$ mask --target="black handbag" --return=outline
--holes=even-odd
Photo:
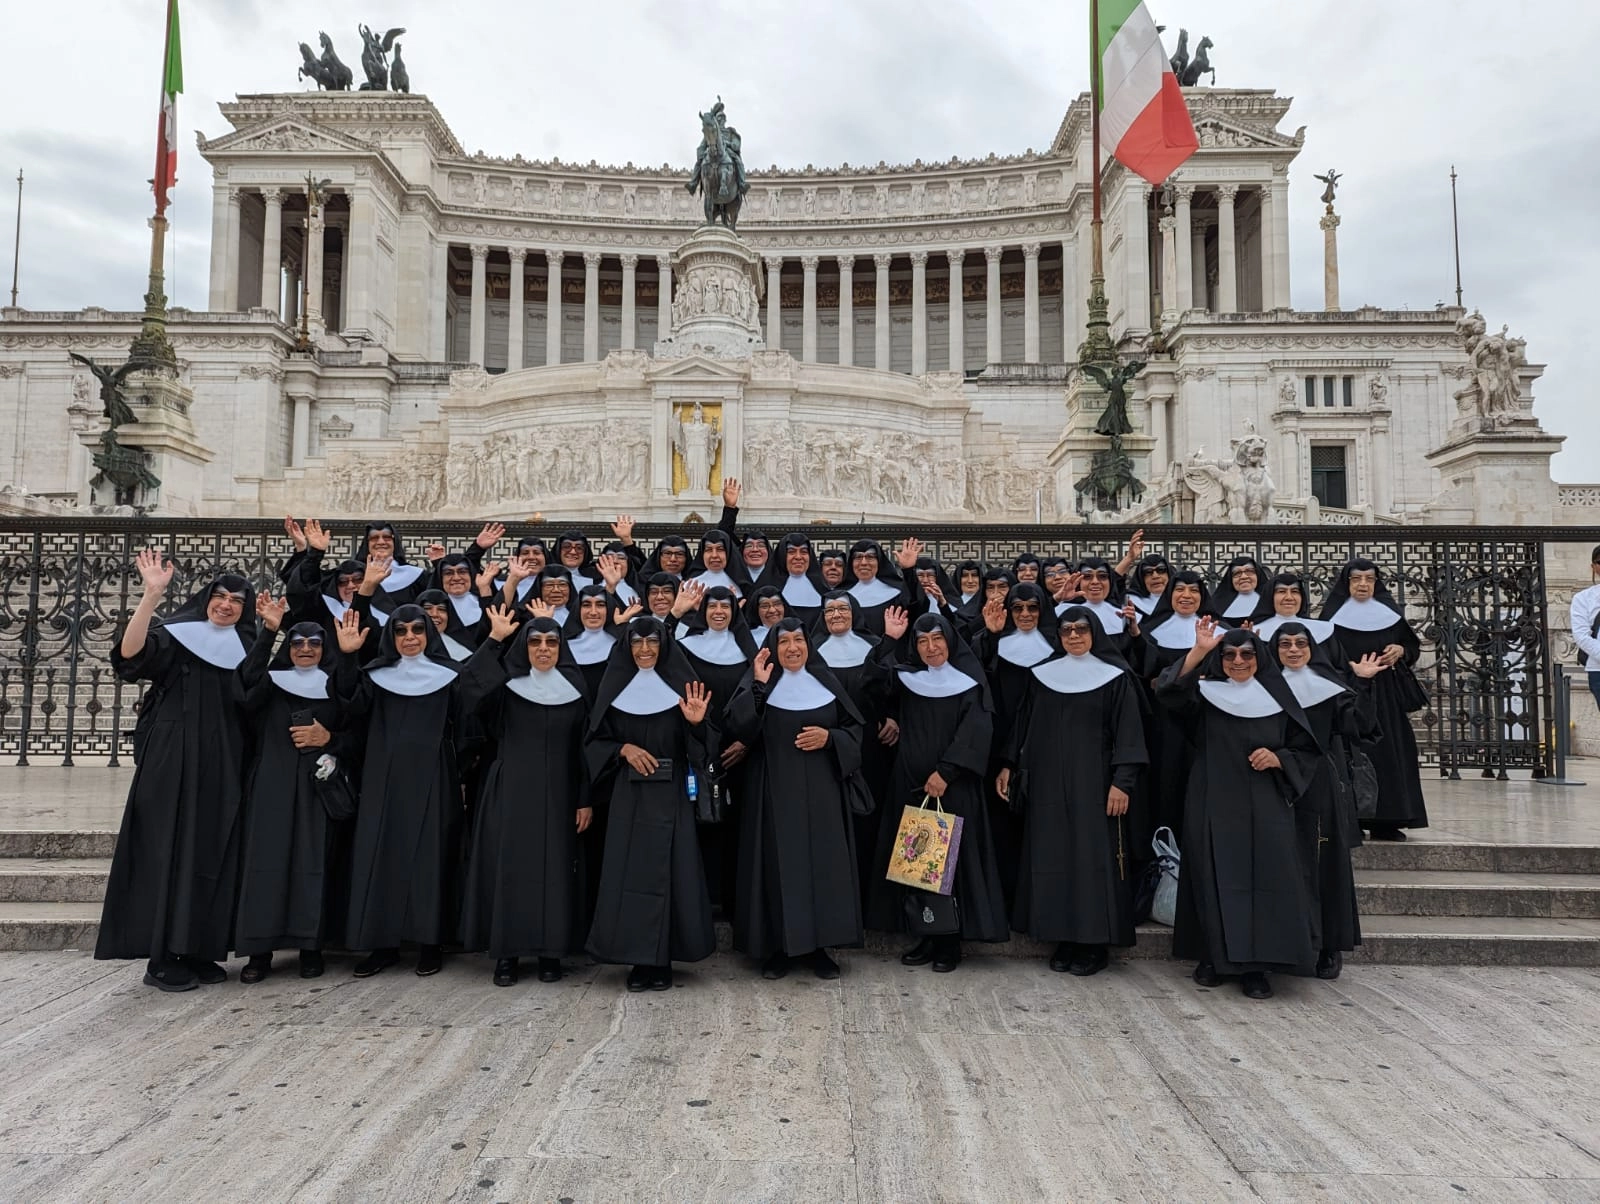
[[[1400,704],[1405,712],[1412,713],[1426,709],[1429,705],[1427,697],[1410,665],[1401,659],[1390,668],[1398,688]]]
[[[694,773],[695,789],[691,799],[694,808],[696,822],[704,824],[720,824],[726,820],[732,801],[727,771],[714,761],[703,773]]]
[[[313,788],[329,819],[336,822],[343,822],[355,816],[357,809],[357,795],[339,761],[330,754],[323,754],[317,758],[312,776]]]
[[[960,931],[959,905],[955,895],[944,895],[907,888],[904,903],[906,915],[907,930],[912,936],[929,937],[958,935]]]
[[[876,808],[876,801],[866,781],[865,776],[859,769],[843,778],[842,787],[845,801],[850,813],[864,816],[873,814]]]
[[[1352,745],[1349,750],[1349,766],[1352,791],[1354,797],[1357,820],[1371,820],[1376,816],[1379,793],[1379,780],[1374,764],[1365,752]]]

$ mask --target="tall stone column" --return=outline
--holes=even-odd
[[[1260,277],[1259,288],[1261,300],[1260,307],[1262,311],[1269,311],[1275,308],[1276,269],[1274,260],[1276,247],[1275,228],[1275,215],[1272,208],[1270,188],[1258,188],[1259,204],[1258,208],[1260,227],[1259,247],[1260,261]]]
[[[1076,238],[1069,236],[1062,239],[1062,286],[1063,362],[1076,362],[1078,347],[1086,334],[1081,307],[1085,303],[1078,284],[1079,269],[1078,246]]]
[[[1337,240],[1337,229],[1341,220],[1329,205],[1319,224],[1324,233],[1325,269],[1324,292],[1324,309],[1330,311],[1340,310],[1340,287]]]
[[[303,467],[309,454],[309,430],[312,399],[309,395],[299,394],[292,396],[292,418],[291,467]]]
[[[341,282],[341,331],[357,331],[377,335],[378,329],[371,315],[374,300],[376,208],[372,191],[365,187],[358,187],[349,194],[350,209],[343,242],[344,251]]]
[[[445,239],[435,238],[430,240],[431,272],[431,288],[428,292],[429,301],[428,326],[428,358],[439,363],[453,358],[447,347],[447,323],[450,292],[449,244]]]
[[[817,273],[819,262],[819,256],[802,256],[803,279],[802,358],[803,362],[815,362],[817,358]]]
[[[781,280],[783,261],[782,257],[766,257],[765,262],[767,270],[767,346],[772,350],[782,349]]]
[[[1000,292],[1001,265],[1004,249],[999,246],[987,246],[985,252],[987,269],[986,280],[986,363],[1000,363],[1003,358],[1002,333],[1002,312]]]
[[[315,340],[327,332],[323,313],[324,218],[322,205],[318,204],[308,210],[305,278],[305,319],[309,337]]]
[[[291,265],[287,268],[284,294],[283,315],[284,324],[292,329],[297,326],[299,319],[302,276],[300,266]]]
[[[840,282],[838,314],[839,332],[839,364],[850,367],[853,363],[854,351],[853,287],[854,256],[838,256],[838,265]]]
[[[1149,398],[1150,410],[1150,432],[1155,442],[1151,451],[1149,479],[1153,482],[1159,482],[1165,478],[1169,459],[1168,440],[1168,414],[1170,398],[1164,395],[1153,395]]]
[[[964,303],[963,270],[965,250],[961,248],[952,248],[945,252],[949,268],[948,322],[949,326],[949,372],[964,372]]]
[[[1192,232],[1192,245],[1191,256],[1193,271],[1192,288],[1195,308],[1208,311],[1211,307],[1208,284],[1207,261],[1205,239],[1206,230],[1204,226],[1195,228]]]
[[[1375,414],[1371,434],[1371,461],[1369,468],[1371,487],[1365,494],[1375,513],[1385,516],[1393,511],[1392,483],[1395,469],[1392,460],[1389,420],[1389,413]]]
[[[239,287],[242,193],[236,188],[229,187],[227,198],[227,234],[223,304],[224,311],[236,311],[239,307]]]
[[[547,284],[546,365],[553,365],[562,363],[562,266],[565,252],[558,250],[545,250],[548,278]]]
[[[510,266],[508,309],[508,336],[507,371],[519,371],[525,366],[524,347],[525,321],[524,309],[525,301],[525,263],[527,252],[525,248],[514,247],[509,250]]]
[[[1193,253],[1192,208],[1193,186],[1184,185],[1176,187],[1174,247],[1176,262],[1176,296],[1171,302],[1180,314],[1195,307]]]
[[[1286,497],[1296,498],[1302,496],[1299,475],[1300,454],[1299,441],[1300,436],[1298,411],[1286,414],[1282,435],[1281,463],[1273,466],[1274,473],[1280,478],[1279,489]],[[1309,482],[1303,494],[1310,495]]]
[[[874,367],[880,370],[890,370],[891,355],[889,289],[889,275],[892,255],[885,253],[874,254],[875,276],[875,351]]]
[[[472,276],[470,310],[469,361],[481,367],[485,364],[486,330],[486,260],[489,248],[486,244],[471,244],[470,249],[472,264]]]
[[[658,340],[670,337],[672,330],[671,305],[672,289],[672,269],[670,256],[656,256],[656,262],[658,271],[657,336]]]
[[[1177,222],[1173,214],[1164,214],[1158,220],[1158,230],[1160,234],[1161,302],[1161,323],[1164,330],[1175,321],[1179,312],[1177,307],[1179,286]]]
[[[912,356],[911,371],[913,375],[924,375],[927,371],[927,321],[926,298],[926,269],[929,253],[924,250],[916,250],[910,254],[913,272],[912,293]]]
[[[1217,189],[1219,213],[1218,294],[1217,313],[1233,313],[1238,312],[1236,256],[1235,205],[1238,186],[1224,185]]]
[[[599,287],[598,276],[602,253],[597,251],[590,251],[583,254],[585,269],[583,362],[596,362],[599,358]]]
[[[224,183],[216,183],[213,188],[213,205],[211,239],[210,272],[207,309],[213,312],[221,312],[224,308],[227,253],[230,188]]]
[[[636,270],[639,258],[637,254],[629,254],[621,255],[622,275],[621,323],[620,348],[624,350],[634,349],[636,344]]]
[[[1123,203],[1124,223],[1123,235],[1125,299],[1124,318],[1127,330],[1148,332],[1152,323],[1149,186],[1141,180],[1129,180],[1125,186]]]
[[[1286,177],[1275,175],[1268,193],[1273,214],[1273,250],[1274,270],[1273,308],[1290,308],[1292,304],[1291,295],[1290,260],[1290,237],[1288,211],[1288,183]]]
[[[281,315],[282,301],[282,207],[285,193],[275,189],[263,190],[265,213],[262,252],[261,287],[260,305],[272,311],[275,316]]]
[[[1023,245],[1025,272],[1025,307],[1024,311],[1025,331],[1024,362],[1029,363],[1038,363],[1040,359],[1040,309],[1038,264],[1041,247],[1041,243],[1033,242]]]

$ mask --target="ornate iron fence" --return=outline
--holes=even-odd
[[[1381,564],[1425,649],[1417,671],[1431,704],[1414,718],[1423,760],[1451,778],[1466,770],[1504,778],[1510,769],[1546,774],[1553,754],[1552,680],[1544,566],[1545,543],[1600,543],[1600,528],[1372,528],[1164,526],[1147,530],[1147,546],[1178,564],[1210,573],[1237,553],[1251,554],[1275,571],[1296,570],[1308,578],[1316,606],[1345,561],[1359,554]],[[168,601],[177,603],[209,575],[226,567],[268,587],[293,547],[281,529],[257,520],[30,520],[0,524],[0,753],[23,765],[46,757],[68,766],[81,757],[103,758],[116,765],[126,754],[138,688],[119,682],[108,665],[112,639],[139,595],[132,555],[143,545],[161,546],[178,566]],[[1007,562],[1020,553],[1120,557],[1131,532],[1125,528],[1037,526],[866,527],[818,525],[805,528],[819,547],[846,546],[861,536],[917,536],[947,566],[962,561]],[[458,548],[476,537],[476,523],[410,524],[404,533],[412,556],[433,540]],[[523,532],[551,538],[563,527],[550,525],[515,529],[494,551],[505,554]],[[646,549],[677,526],[640,526],[634,534]],[[335,552],[348,550],[351,531],[335,531]],[[610,531],[598,523],[584,528],[597,540],[610,539]]]

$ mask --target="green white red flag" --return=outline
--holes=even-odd
[[[1098,0],[1094,36],[1100,70],[1099,117],[1102,144],[1117,160],[1155,186],[1165,181],[1198,147],[1198,139],[1180,87],[1151,16],[1142,0]]]
[[[159,122],[156,167],[154,179],[157,213],[163,214],[168,204],[168,192],[176,181],[177,155],[176,98],[183,88],[179,19],[177,0],[168,0],[163,75],[161,110]]]

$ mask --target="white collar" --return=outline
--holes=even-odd
[[[166,629],[178,643],[199,659],[220,669],[233,670],[245,659],[246,651],[239,633],[233,626],[218,626],[206,618],[176,621],[166,625]]]
[[[515,597],[518,602],[522,601],[531,589],[537,574],[520,579],[515,590]],[[503,591],[506,584],[506,578],[498,578],[495,583],[496,591]]]
[[[1237,594],[1227,607],[1222,617],[1226,618],[1243,619],[1249,618],[1260,604],[1260,597],[1257,591]]]
[[[685,652],[706,663],[725,666],[746,663],[748,659],[730,629],[719,631],[708,629],[683,638],[680,645]]]
[[[632,715],[647,716],[658,714],[677,707],[680,701],[679,695],[659,675],[654,668],[637,670],[632,678],[611,703],[612,708]]]
[[[468,593],[458,596],[447,594],[453,609],[463,625],[470,627],[478,623],[482,615],[482,606],[478,597],[470,591]]]
[[[1125,620],[1120,609],[1109,601],[1085,602],[1079,604],[1094,612],[1099,619],[1106,634],[1112,636],[1122,634],[1125,628]]]
[[[963,606],[970,602],[973,598],[977,597],[977,593],[961,594],[959,604]]]
[[[1282,712],[1282,707],[1256,678],[1243,682],[1237,682],[1232,679],[1215,680],[1204,679],[1199,682],[1200,694],[1215,708],[1234,717],[1250,719],[1268,717]]]
[[[571,588],[574,596],[582,589],[597,583],[596,579],[591,578],[575,569],[568,569],[571,580]]]
[[[616,638],[602,628],[600,629],[585,629],[568,641],[568,646],[572,653],[575,661],[580,665],[590,665],[604,660],[609,656]]]
[[[1169,616],[1148,632],[1149,637],[1160,647],[1176,650],[1186,650],[1194,647],[1195,633],[1199,614],[1185,616],[1175,612],[1169,612]]]
[[[1283,669],[1282,674],[1303,709],[1307,709],[1345,692],[1345,688],[1307,666],[1300,669]]]
[[[552,619],[558,624],[564,626],[569,618],[570,610],[568,606],[565,605],[553,608]]]
[[[736,596],[740,596],[741,592],[736,582],[725,571],[704,570],[693,578],[707,589],[719,586],[729,589]]]
[[[971,677],[948,662],[936,668],[913,670],[901,670],[898,675],[902,685],[913,693],[926,698],[943,698],[957,696],[977,687],[978,683]]]
[[[790,574],[781,590],[785,601],[795,606],[812,608],[821,606],[821,596],[805,574],[797,575]]]
[[[446,634],[441,633],[441,638],[446,650],[453,661],[460,662],[464,661],[472,655],[472,650]]]
[[[1323,643],[1333,634],[1334,626],[1332,622],[1306,617],[1290,617],[1275,615],[1270,618],[1254,625],[1253,629],[1259,638],[1270,644],[1273,635],[1282,624],[1289,623],[1300,623],[1306,627],[1315,643]]]
[[[780,679],[772,687],[766,701],[768,706],[787,711],[806,711],[818,709],[834,701],[832,692],[803,668],[798,670],[783,670]]]
[[[319,667],[302,668],[294,666],[287,669],[270,670],[268,676],[278,688],[289,694],[306,699],[325,699],[329,697],[327,688],[328,678],[326,672]]]
[[[583,696],[565,676],[555,669],[541,671],[531,668],[529,674],[512,676],[506,681],[506,688],[528,702],[548,706],[559,706],[578,700]]]
[[[323,595],[323,600],[326,608],[336,622],[340,620],[349,608],[349,604],[344,603],[334,596]]]
[[[456,680],[457,675],[455,670],[420,653],[409,657],[403,656],[395,663],[369,670],[369,676],[373,683],[391,694],[415,697],[434,693],[448,686]]]
[[[422,570],[418,565],[402,564],[396,564],[391,567],[390,571],[381,584],[381,588],[386,592],[392,593],[401,591],[414,584],[422,574]]]
[[[626,606],[639,599],[639,595],[626,580],[619,580],[615,589],[615,596]]]
[[[1148,617],[1153,611],[1160,599],[1156,596],[1145,596],[1130,594],[1129,598],[1141,615]]]
[[[858,581],[850,587],[848,592],[855,597],[859,605],[866,607],[876,606],[899,597],[901,592],[898,588],[879,579],[875,578],[869,582]]]
[[[843,634],[831,635],[820,643],[817,650],[822,659],[832,668],[858,667],[871,655],[874,645],[851,629]]]
[[[1031,668],[1052,655],[1054,651],[1049,642],[1038,630],[1027,631],[1015,630],[1001,637],[996,643],[996,653],[1002,659],[1021,668]]]
[[[1374,598],[1361,601],[1348,599],[1331,618],[1333,625],[1357,631],[1374,632],[1386,630],[1405,620],[1396,611]]]
[[[1096,657],[1091,652],[1080,655],[1067,654],[1034,667],[1031,672],[1041,685],[1054,692],[1064,694],[1085,693],[1102,687],[1121,675],[1123,670]]]

